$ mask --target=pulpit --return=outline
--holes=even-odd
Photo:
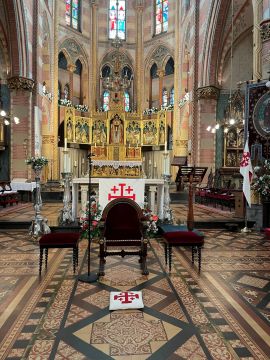
[[[194,186],[195,186],[201,183],[205,175],[208,168],[206,167],[196,167],[183,166],[179,167],[178,175],[181,182],[182,183],[188,183],[189,185],[188,209],[187,220],[187,224],[188,230],[193,230],[194,226],[193,200],[193,192]]]

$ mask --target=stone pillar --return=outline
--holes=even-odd
[[[97,102],[97,51],[98,47],[97,40],[97,17],[98,1],[94,0],[91,0],[91,18],[92,22],[91,35],[91,57],[90,78],[90,104],[89,102],[90,107],[94,112],[96,110]]]
[[[260,30],[260,23],[262,19],[262,6],[263,0],[254,0],[252,1],[253,5],[253,20],[254,24],[253,31],[253,45],[254,43],[253,52],[253,78],[254,80],[261,79],[262,77],[262,44]]]
[[[28,138],[27,147],[28,156],[34,155],[34,141],[32,129],[34,128],[34,122],[32,116],[32,93],[34,86],[34,80],[18,76],[7,79],[8,86],[10,90],[10,114],[12,118],[16,116],[20,118],[20,124],[15,124],[13,120],[10,121],[11,130],[10,147],[10,179],[17,178],[24,178],[31,179],[31,167],[25,164],[25,155],[26,151],[25,147],[24,140]]]
[[[197,89],[197,94],[199,113],[197,128],[197,136],[199,140],[197,146],[199,156],[197,165],[202,166],[206,166],[213,169],[215,168],[215,133],[211,133],[205,129],[209,126],[214,127],[216,124],[216,113],[217,101],[219,94],[219,89],[214,86],[208,86]],[[221,129],[216,131],[222,131]]]
[[[163,82],[163,78],[165,74],[165,71],[161,69],[160,68],[157,72],[159,79],[159,106],[161,106],[163,102],[162,103],[162,98]]]
[[[142,112],[142,100],[143,92],[141,89],[141,84],[143,84],[143,21],[142,23],[143,15],[143,10],[144,8],[141,0],[139,0],[136,5],[137,31],[136,52],[136,87],[135,92],[137,95],[137,112],[140,113]]]

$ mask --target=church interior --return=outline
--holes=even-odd
[[[0,359],[52,359],[131,360],[270,359],[270,0],[0,0],[0,329]],[[136,299],[142,300],[144,305],[137,305]]]

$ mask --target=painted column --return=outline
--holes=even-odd
[[[70,91],[69,98],[72,103],[73,103],[73,79],[74,71],[76,70],[76,66],[73,64],[69,64],[67,68],[67,69],[69,72],[69,87]]]
[[[197,90],[197,94],[199,113],[198,119],[197,130],[200,135],[200,141],[197,146],[199,157],[199,162],[195,165],[206,166],[209,168],[215,169],[215,142],[216,134],[210,132],[206,130],[208,126],[214,127],[216,124],[216,114],[217,100],[219,96],[219,89],[214,86],[205,86],[207,87],[202,87]],[[221,129],[216,131],[222,131]]]
[[[98,7],[97,2],[96,0],[91,0],[91,18],[92,22],[91,37],[91,57],[90,78],[90,102],[89,104],[92,109],[92,111],[95,111],[97,106],[97,51],[98,47],[97,40],[98,36],[97,31],[97,11]]]
[[[143,83],[143,24],[142,20],[143,16],[143,11],[144,9],[142,0],[138,0],[137,3],[136,7],[137,23],[137,32],[136,53],[136,75],[137,73],[136,80],[137,78],[135,91],[137,98],[137,112],[140,113],[142,112],[142,100],[143,92],[141,88]]]
[[[161,106],[163,102],[162,103],[162,98],[163,82],[163,78],[165,74],[165,71],[161,69],[160,68],[157,72],[159,79],[159,106]]]
[[[60,179],[59,162],[58,136],[58,76],[58,55],[59,49],[58,40],[59,26],[58,24],[59,20],[58,11],[59,1],[54,1],[54,13],[52,17],[54,19],[53,28],[53,49],[54,59],[53,57],[54,64],[52,68],[54,73],[52,79],[54,79],[54,84],[52,81],[53,87],[52,85],[53,93],[53,123],[52,136],[49,141],[50,141],[51,154],[50,156],[52,163],[53,168],[52,175],[52,179]]]
[[[189,160],[190,165],[198,165],[199,161],[198,144],[198,139],[199,139],[197,126],[198,114],[197,90],[198,84],[198,71],[199,49],[199,16],[200,0],[195,0],[194,19],[194,43],[193,66],[193,78],[192,89],[193,87],[192,94],[192,119],[190,139],[191,139],[191,154]]]
[[[254,43],[253,52],[253,78],[254,80],[261,79],[262,77],[262,45],[260,29],[260,23],[262,19],[262,8],[263,0],[254,0],[252,1],[253,5],[253,20],[254,24],[253,31],[253,45]]]
[[[10,149],[10,176],[11,180],[14,178],[24,178],[31,179],[31,168],[25,164],[25,155],[27,150],[28,156],[35,155],[33,152],[34,148],[34,139],[32,135],[32,130],[34,126],[32,115],[32,93],[34,86],[34,82],[32,79],[17,76],[7,79],[7,83],[10,90],[10,114],[12,118],[16,116],[20,118],[20,124],[15,124],[13,120],[10,121],[11,130]],[[27,145],[23,140],[27,139]],[[26,145],[27,149],[24,149]]]

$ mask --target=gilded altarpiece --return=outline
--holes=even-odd
[[[75,116],[75,111],[71,108],[66,108],[65,113],[65,137],[68,143],[73,143],[81,145],[91,145],[92,161],[91,173],[93,177],[140,177],[142,174],[142,147],[164,145],[166,137],[166,112],[162,111],[158,114],[154,114],[153,118],[147,117],[147,119],[142,117],[136,113],[126,113],[121,106],[117,103],[117,109],[101,113],[93,113],[90,118],[79,116]]]

